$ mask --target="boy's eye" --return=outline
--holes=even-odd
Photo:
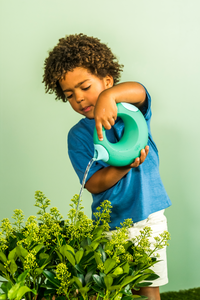
[[[72,98],[72,94],[70,95],[66,95],[67,100],[68,99]]]
[[[82,90],[87,90],[91,87],[89,86],[87,87],[82,88]]]

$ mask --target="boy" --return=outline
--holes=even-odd
[[[60,39],[58,45],[53,48],[45,62],[45,69],[43,81],[47,92],[56,93],[56,99],[60,99],[64,102],[69,102],[74,111],[84,116],[70,131],[68,135],[68,152],[73,166],[81,182],[86,168],[94,153],[93,138],[94,127],[96,126],[99,139],[102,139],[102,125],[108,130],[108,139],[112,142],[118,141],[123,133],[123,122],[117,116],[116,103],[121,102],[132,103],[140,109],[144,116],[148,126],[149,133],[147,146],[141,150],[141,154],[130,166],[118,167],[110,166],[102,161],[95,162],[90,170],[85,187],[93,196],[92,212],[94,212],[103,200],[110,200],[112,207],[110,228],[112,230],[127,218],[132,218],[134,224],[130,231],[130,238],[137,236],[143,227],[150,226],[155,236],[167,229],[166,219],[164,215],[164,209],[171,205],[159,175],[159,161],[157,148],[152,138],[150,129],[151,109],[151,98],[144,86],[136,82],[130,82],[118,83],[122,68],[109,48],[98,39],[81,34],[76,35],[70,35],[65,38]],[[148,299],[160,300],[159,286],[167,283],[166,249],[160,253],[162,262],[155,264],[154,271],[161,277],[154,281],[151,287],[141,288],[139,294],[148,296]]]

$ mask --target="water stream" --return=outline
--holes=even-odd
[[[77,204],[75,218],[74,220],[74,224],[76,224],[78,214],[80,202],[83,191],[84,186],[87,178],[87,176],[92,165],[95,160],[93,157],[89,162],[87,166],[86,170],[84,174],[84,177],[83,178],[81,187],[78,199],[78,203]]]

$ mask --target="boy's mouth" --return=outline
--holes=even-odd
[[[82,111],[85,112],[89,112],[91,108],[91,106],[87,106],[83,108]]]

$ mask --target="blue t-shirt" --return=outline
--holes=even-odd
[[[132,218],[133,222],[137,222],[146,219],[150,214],[166,208],[170,206],[171,202],[166,192],[160,177],[159,170],[159,161],[158,150],[152,138],[150,129],[151,111],[151,98],[146,89],[147,98],[146,105],[141,109],[147,123],[148,129],[148,137],[149,153],[144,162],[138,168],[133,168],[120,180],[111,188],[101,193],[96,194],[92,194],[93,199],[92,208],[92,212],[95,212],[97,207],[105,200],[110,200],[112,207],[110,230],[115,229],[115,227],[120,227],[120,223],[128,218]],[[83,118],[74,126],[70,129],[68,136],[68,153],[73,166],[79,178],[81,184],[87,166],[89,162],[93,157],[94,153],[93,134],[95,123],[94,119]],[[114,126],[107,132],[109,141],[111,142],[115,142],[119,140],[123,134],[124,126],[122,119],[118,118]],[[96,172],[102,168],[108,166],[108,164],[102,161],[95,161],[90,169],[87,180]]]

